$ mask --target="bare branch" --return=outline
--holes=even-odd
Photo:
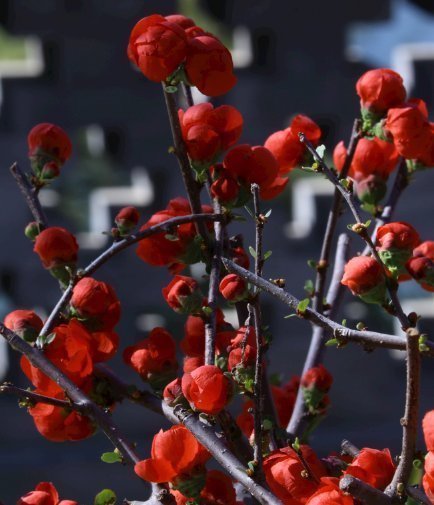
[[[59,407],[66,408],[71,408],[72,404],[68,401],[50,397],[17,387],[9,383],[3,383],[0,387],[0,393],[10,394],[13,395],[18,396],[19,399],[28,401],[33,404],[38,403],[43,403],[48,404]]]
[[[341,490],[352,495],[354,497],[368,505],[393,505],[393,500],[381,491],[350,475],[346,475],[339,481],[339,486]]]

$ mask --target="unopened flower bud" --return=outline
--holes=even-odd
[[[136,208],[132,206],[128,206],[121,209],[115,218],[115,222],[118,228],[121,235],[127,235],[136,227],[138,223],[140,218],[140,214]]]
[[[31,240],[31,241],[35,241],[40,232],[40,230],[39,226],[37,222],[33,221],[34,222],[31,222],[25,227],[24,232],[25,236]]]

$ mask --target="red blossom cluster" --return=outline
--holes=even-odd
[[[70,500],[60,500],[59,495],[54,485],[50,482],[40,482],[35,488],[35,490],[29,492],[18,500],[17,505],[78,505],[78,502]]]

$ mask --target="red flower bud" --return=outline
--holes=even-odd
[[[184,395],[191,405],[198,410],[207,414],[214,415],[220,412],[228,403],[232,390],[230,381],[219,368],[213,365],[205,365],[195,369],[190,373],[184,374],[182,381],[182,390]]]
[[[185,112],[180,110],[179,115],[182,133],[190,158],[195,161],[208,162],[212,161],[219,153],[226,150],[236,142],[241,134],[243,123],[243,119],[240,113],[234,107],[225,105],[215,108],[209,103],[202,103],[188,108]]]
[[[237,199],[239,194],[240,188],[236,180],[225,171],[220,173],[218,177],[212,184],[210,189],[212,197],[217,199],[221,204],[226,205],[233,203]]]
[[[204,357],[202,356],[186,356],[184,359],[183,368],[183,372],[186,373],[190,373],[199,367],[204,365]]]
[[[429,451],[425,459],[424,466],[425,473],[423,477],[423,482],[422,480],[424,490],[427,496],[432,504],[434,501],[434,451]]]
[[[140,219],[140,215],[138,211],[134,206],[128,206],[121,209],[118,213],[115,218],[115,222],[121,234],[121,235],[125,235],[131,232],[137,225]]]
[[[284,130],[276,132],[269,136],[264,145],[268,149],[273,153],[279,165],[279,175],[286,174],[298,165],[302,163],[304,156],[306,152],[306,148],[304,144],[300,142],[299,133],[303,133],[310,142],[315,146],[317,146],[321,137],[321,131],[318,125],[307,116],[299,114],[292,121],[289,127]]]
[[[135,465],[135,471],[137,475],[143,479],[150,482],[172,482],[179,476],[189,474],[198,467],[203,467],[206,462],[211,456],[208,452],[183,425],[177,425],[164,432],[162,429],[158,434],[154,436],[151,452],[151,458],[146,460],[141,461]]]
[[[381,68],[365,72],[359,79],[356,84],[356,89],[357,93],[360,98],[361,107],[364,109],[369,109],[375,112],[383,113],[392,107],[398,106],[405,100],[406,92],[402,78],[399,74],[389,69]]]
[[[287,447],[274,451],[265,458],[263,466],[266,480],[272,492],[281,500],[285,503],[305,503],[312,494],[318,489],[319,485],[316,480],[303,477],[303,473],[304,467],[296,453],[292,448]],[[306,445],[301,445],[301,451],[303,456],[313,474],[318,479],[326,474],[325,469],[321,462],[312,449]]]
[[[355,189],[357,196],[362,203],[370,205],[377,205],[384,197],[387,191],[387,185],[384,179],[377,175],[373,174],[366,177],[360,179],[356,179],[355,185]]]
[[[232,302],[236,302],[241,300],[245,298],[247,290],[246,282],[241,278],[235,274],[227,274],[221,281],[219,287],[220,292],[225,299]]]
[[[167,287],[163,288],[162,292],[165,299],[169,306],[178,313],[188,314],[197,312],[202,305],[202,296],[199,290],[199,287],[197,283],[193,278],[184,276],[176,275],[168,285]]]
[[[134,27],[130,35],[128,47],[128,55],[130,60],[139,67],[143,74],[149,79],[156,82],[165,81],[177,68],[185,60],[187,49],[187,45],[186,36],[183,28],[178,23],[174,23],[167,20],[161,15],[155,14],[141,19]]]
[[[78,505],[78,502],[69,500],[65,500],[59,501],[59,496],[57,490],[51,482],[40,482],[36,487],[34,491],[31,491],[21,498],[17,503],[17,505]]]
[[[301,386],[304,388],[315,388],[319,390],[324,393],[328,392],[333,382],[333,377],[321,363],[320,365],[312,368],[307,371],[302,377],[301,382]]]
[[[345,474],[353,475],[355,477],[382,491],[391,481],[395,471],[395,467],[389,449],[378,450],[369,448],[363,448],[350,465],[346,468]]]
[[[163,393],[163,399],[168,405],[173,407],[179,400],[179,399],[183,397],[182,387],[180,378],[177,378],[165,386]]]
[[[235,84],[237,80],[233,73],[233,64],[231,54],[223,44],[215,37],[204,34],[199,35],[188,39],[188,47],[187,58],[185,64],[185,72],[190,83],[198,88],[200,92],[208,96],[217,96],[227,93]]]
[[[42,231],[36,238],[34,248],[33,250],[39,255],[44,267],[48,269],[76,263],[78,252],[78,245],[74,236],[66,229],[59,227],[49,227]]]
[[[50,181],[60,175],[60,169],[57,163],[52,161],[51,162],[45,163],[42,168],[40,176],[43,181]]]
[[[358,180],[371,175],[375,175],[386,181],[397,165],[399,156],[393,144],[379,139],[376,137],[372,139],[361,138],[357,145],[348,175],[353,178]],[[344,143],[341,141],[336,146],[333,153],[333,158],[336,169],[340,172],[344,166],[347,153]]]
[[[238,265],[246,269],[249,269],[250,265],[250,259],[245,250],[241,247],[237,247],[230,250],[232,261],[233,261]]]
[[[385,275],[382,266],[374,258],[367,256],[358,256],[353,258],[346,264],[343,277],[341,283],[349,288],[354,295],[358,295],[365,301],[369,303],[381,303],[384,301],[386,289],[385,284]]]
[[[418,233],[410,224],[403,222],[393,222],[379,227],[376,234],[377,243],[379,244],[378,252],[383,262],[391,273],[399,280],[407,280],[409,277],[405,266],[411,255],[413,250],[420,242],[420,238]]]
[[[112,330],[119,321],[120,317],[120,303],[113,288],[108,284],[104,282],[96,280],[90,277],[85,277],[75,285],[70,303],[79,317],[86,320],[86,324],[92,329],[107,330]]]
[[[424,438],[427,450],[430,451],[434,451],[434,410],[430,410],[432,411],[427,412],[424,417],[422,421],[422,425]]]
[[[408,103],[401,107],[388,110],[387,119],[385,123],[385,129],[390,133],[393,138],[393,142],[398,153],[406,159],[416,159],[423,158],[430,153],[432,142],[432,134],[430,125],[426,116],[418,107],[411,103]]]
[[[152,380],[160,375],[164,377],[165,385],[172,380],[176,374],[177,367],[176,354],[176,345],[174,340],[170,333],[163,328],[156,327],[150,332],[148,338],[141,340],[134,345],[126,348],[123,353],[123,358],[125,363],[132,368],[146,381]]]
[[[15,333],[28,342],[34,342],[37,338],[44,324],[37,314],[29,310],[16,310],[7,314],[4,320],[4,324],[7,328]]]
[[[54,161],[59,166],[63,165],[70,157],[72,152],[72,147],[70,139],[64,130],[58,126],[50,123],[40,123],[32,128],[28,135],[29,158],[37,165],[38,173],[47,162]]]

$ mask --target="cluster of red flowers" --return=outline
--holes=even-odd
[[[404,222],[392,222],[378,228],[376,235],[377,243],[377,249],[382,265],[370,256],[357,256],[353,258],[346,264],[344,274],[341,283],[349,288],[353,293],[369,303],[384,303],[386,294],[386,280],[387,276],[393,277],[400,282],[415,279],[425,290],[434,291],[434,241],[426,241],[421,243],[419,235],[412,225]]]
[[[186,265],[198,262],[201,258],[202,254],[200,244],[196,239],[196,231],[194,223],[186,223],[176,227],[171,234],[163,232],[155,234],[140,241],[136,250],[137,255],[145,262],[153,266],[167,266],[173,274],[182,270]],[[156,213],[139,229],[142,231],[175,217],[184,216],[191,214],[191,209],[189,203],[185,198],[178,197],[170,201],[166,209]],[[204,213],[212,212],[212,207],[203,204],[202,209]],[[211,231],[211,225],[209,225],[209,231]]]
[[[94,375],[94,364],[112,359],[117,350],[120,338],[114,329],[120,318],[120,304],[112,287],[105,283],[91,278],[83,278],[74,287],[70,305],[70,320],[55,327],[47,338],[43,349],[46,357],[78,386],[88,393],[92,393],[97,401],[103,401],[104,407],[112,407],[104,403],[106,399],[99,398],[96,392],[98,380]],[[44,403],[37,403],[30,407],[29,411],[39,432],[51,441],[80,440],[93,434],[95,428],[89,419],[68,408]],[[4,322],[5,326],[30,342],[35,342],[43,326],[41,319],[32,311],[16,310],[7,315]],[[53,398],[64,400],[66,395],[59,386],[29,361],[24,355],[21,360],[21,368],[36,389],[35,392]]]
[[[217,96],[228,92],[236,84],[236,78],[233,73],[233,64],[231,54],[218,38],[196,26],[192,20],[181,15],[163,16],[156,14],[141,19],[134,27],[131,33],[128,48],[128,55],[132,63],[138,66],[144,75],[152,81],[167,81],[171,84],[184,80],[189,84],[195,86],[204,94],[210,96]],[[176,72],[177,76],[172,75]]]
[[[425,458],[424,466],[425,472],[423,479],[423,487],[428,498],[433,504],[434,500],[434,410],[432,410],[425,414],[422,423],[423,433],[426,446],[428,453]]]

